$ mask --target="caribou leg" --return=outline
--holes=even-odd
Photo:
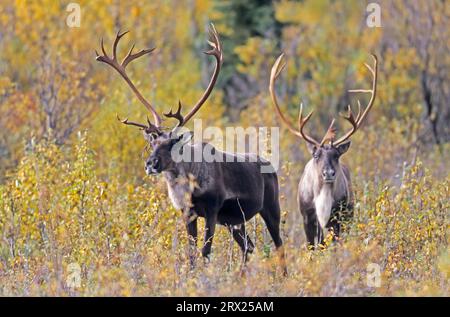
[[[191,269],[195,268],[195,264],[197,252],[197,218],[195,215],[195,218],[191,217],[185,220],[187,232],[188,233],[189,245],[189,255],[190,265]]]
[[[235,241],[236,241],[240,248],[243,254],[243,257],[244,263],[247,262],[248,254],[254,253],[253,252],[254,248],[254,244],[253,243],[246,233],[245,224],[241,224],[238,229],[232,226],[228,226],[229,231],[231,232]]]
[[[304,217],[303,223],[307,241],[307,248],[310,249],[314,250],[315,248],[315,239],[318,232],[316,216],[314,210],[313,212]]]
[[[333,241],[339,240],[339,238],[341,230],[341,224],[338,215],[337,215],[331,219],[330,220],[328,226],[332,230],[333,234]]]
[[[212,213],[214,214],[209,215],[205,218],[205,222],[204,245],[202,249],[202,256],[209,261],[209,257],[211,252],[212,242],[214,236],[216,224],[217,222],[217,213]]]
[[[324,245],[325,240],[324,233],[324,229],[323,231],[321,227],[318,222],[319,221],[316,221],[317,235],[317,244],[321,247],[325,246]]]
[[[283,272],[284,277],[288,275],[287,270],[284,249],[279,229],[280,225],[280,212],[279,206],[271,211],[264,210],[260,213],[264,221],[273,240],[275,245]]]
[[[333,216],[331,218],[328,225],[333,231],[333,241],[339,240],[339,238],[343,229],[342,228],[342,223],[350,220],[352,216],[352,209],[353,205],[352,204],[348,204],[344,201],[340,201],[337,205],[337,207],[333,208],[332,213]]]

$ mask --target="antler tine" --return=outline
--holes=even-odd
[[[198,111],[206,101],[210,95],[216,83],[223,61],[223,53],[221,44],[219,36],[213,24],[211,22],[209,30],[210,38],[208,42],[212,49],[203,53],[214,56],[216,61],[216,63],[214,71],[207,88],[201,97],[184,118],[182,125],[185,125]]]
[[[104,41],[102,37],[101,42],[101,49],[104,55],[99,55],[96,50],[96,60],[105,63],[109,65],[117,71],[127,83],[141,103],[152,113],[154,120],[153,126],[158,128],[161,124],[161,118],[152,105],[145,99],[129,77],[126,72],[126,67],[129,63],[138,58],[144,55],[152,52],[156,48],[142,50],[136,54],[132,54],[134,44],[123,61],[119,64],[117,57],[117,47],[119,42],[123,36],[130,32],[128,31],[121,33],[119,31],[116,36],[112,46],[112,57],[109,57],[104,47]],[[150,125],[148,128],[150,129]]]
[[[321,145],[313,138],[304,132],[304,127],[311,117],[314,111],[311,111],[304,119],[303,116],[303,103],[301,103],[299,113],[298,120],[299,132],[301,137],[306,141],[314,145],[319,146]]]
[[[127,55],[124,59],[121,64],[124,69],[125,69],[128,64],[134,60],[144,55],[148,54],[152,52],[157,48],[155,47],[154,47],[150,49],[143,49],[137,53],[136,54],[132,54],[132,52],[135,46],[135,44],[133,44]]]
[[[359,99],[357,100],[358,106],[358,113],[356,117],[356,121],[358,121],[360,117],[361,113],[361,104]]]
[[[286,63],[284,59],[285,55],[283,52],[277,59],[272,67],[271,72],[270,79],[273,84],[275,83],[276,79],[278,79],[279,76],[286,66]]]
[[[112,50],[113,56],[113,60],[116,60],[117,62],[117,46],[121,38],[128,33],[130,32],[128,31],[126,31],[121,34],[119,30],[114,41]]]
[[[303,116],[303,103],[301,103],[300,106],[298,119],[299,129],[302,126],[304,126],[308,120],[309,120],[312,115],[314,111],[312,110],[304,119]]]
[[[333,142],[336,136],[336,128],[334,127],[335,119],[333,118],[327,130],[327,131],[320,144],[320,146],[323,146],[326,142],[330,142],[331,145],[333,145]]]
[[[95,50],[96,56],[96,60],[99,61],[110,64],[109,59],[110,61],[110,59],[106,52],[105,48],[104,47],[104,41],[102,37],[101,39],[101,48],[103,55],[100,55],[97,50]]]
[[[158,133],[160,132],[160,129],[152,123],[151,123],[149,119],[147,120],[148,124],[148,127],[147,125],[135,122],[129,121],[128,118],[123,119],[123,120],[116,114],[117,120],[126,125],[130,125],[138,127],[143,130],[148,134],[153,132]]]
[[[101,41],[101,48],[103,53],[106,58],[109,58],[106,52],[104,45],[104,40],[102,36]]]
[[[212,50],[204,51],[205,54],[209,55],[213,55],[220,61],[221,65],[223,61],[223,56],[222,49],[218,34],[213,23],[211,23],[209,27],[209,37],[208,44],[213,48],[211,49]]]
[[[348,111],[347,115],[340,115],[343,117],[348,121],[349,121],[352,127],[346,134],[337,140],[334,144],[338,145],[342,143],[352,136],[360,127],[362,123],[371,109],[373,105],[375,98],[376,94],[377,76],[377,66],[378,60],[376,54],[371,54],[374,61],[373,67],[364,62],[364,64],[368,69],[371,73],[373,77],[371,89],[355,89],[349,90],[349,92],[358,93],[370,93],[371,95],[370,99],[366,107],[361,114],[361,105],[358,99],[358,113],[355,120],[355,118],[349,104]]]
[[[360,115],[360,109],[357,116],[355,120],[355,118],[352,110],[350,105],[348,105],[347,112],[347,114],[340,113],[338,114],[350,123],[352,127],[350,131],[348,132],[349,136],[354,133],[357,129],[358,128],[357,123],[357,121]],[[336,142],[335,141],[335,145],[337,145],[340,143]],[[344,141],[340,142],[341,143]]]
[[[184,121],[184,119],[182,115],[181,114],[181,107],[182,109],[181,101],[179,101],[178,106],[177,112],[173,113],[171,108],[168,113],[164,113],[164,117],[165,116],[168,118],[174,118],[178,120],[179,122],[176,127],[179,127],[183,125]]]
[[[124,124],[129,125],[131,125],[139,127],[143,129],[147,129],[149,127],[143,124],[138,123],[129,121],[128,118],[126,118],[122,120],[119,116],[120,115],[116,114],[117,120]]]
[[[356,126],[357,121],[354,116],[353,112],[350,105],[348,105],[347,110],[347,114],[342,114],[341,112],[340,114],[343,118],[347,120],[354,126]]]
[[[285,117],[280,108],[275,90],[275,82],[287,64],[284,60],[284,53],[282,53],[277,59],[272,67],[271,71],[269,87],[270,94],[272,101],[272,103],[278,116],[285,124],[289,131],[298,137],[303,139],[308,142],[315,145],[319,145],[319,143],[303,131],[305,125],[313,114],[313,110],[303,119],[303,104],[300,105],[298,120],[298,129]]]

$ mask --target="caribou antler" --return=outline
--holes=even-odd
[[[178,127],[185,125],[198,111],[201,107],[206,101],[210,95],[216,83],[223,61],[223,55],[222,48],[218,34],[213,24],[211,23],[209,28],[210,38],[208,42],[212,49],[204,52],[205,54],[214,56],[216,60],[215,68],[212,76],[207,88],[201,97],[184,118],[181,114],[181,107],[182,109],[181,101],[179,101],[178,109],[175,114],[172,113],[172,109],[169,113],[163,115],[169,118],[176,118],[179,122],[177,126]]]
[[[353,127],[343,136],[337,140],[334,144],[338,145],[344,142],[352,136],[360,127],[362,123],[371,109],[373,105],[376,94],[377,74],[377,64],[378,60],[376,55],[371,54],[374,61],[373,68],[366,63],[363,64],[366,66],[373,76],[372,87],[371,89],[361,89],[349,90],[349,92],[358,93],[370,93],[371,95],[370,99],[366,108],[361,115],[361,105],[358,99],[358,112],[355,118],[350,105],[348,105],[347,114],[340,114],[343,118],[347,120]]]
[[[178,120],[178,123],[176,127],[175,128],[183,126],[184,122],[184,119],[182,115],[181,114],[181,107],[182,109],[181,101],[179,101],[178,106],[178,108],[176,112],[174,113],[172,112],[172,108],[168,113],[164,113],[164,117],[165,116],[168,118],[174,118]]]
[[[296,134],[311,144],[318,146],[320,146],[320,145],[315,139],[304,132],[304,127],[311,117],[313,113],[313,111],[311,111],[304,119],[302,115],[303,109],[303,105],[301,102],[298,120],[298,128],[299,134]]]
[[[101,49],[104,55],[99,55],[96,50],[96,60],[108,64],[118,72],[125,80],[137,97],[152,114],[155,122],[151,123],[147,117],[148,126],[139,123],[128,121],[128,119],[121,120],[118,116],[119,121],[125,124],[136,126],[143,129],[148,133],[153,132],[160,132],[162,119],[155,110],[153,106],[145,99],[127,75],[126,70],[127,65],[134,60],[144,55],[151,53],[155,49],[145,49],[133,54],[134,44],[131,48],[126,56],[120,64],[117,59],[117,46],[120,40],[128,32],[120,33],[120,30],[117,34],[112,47],[112,57],[109,57],[104,47],[103,38],[101,41]],[[163,114],[168,118],[174,118],[178,120],[178,124],[175,128],[182,126],[193,117],[196,113],[206,101],[210,95],[216,83],[221,67],[223,60],[223,56],[222,49],[218,34],[212,23],[209,30],[210,34],[210,39],[208,42],[212,49],[203,53],[216,57],[216,63],[214,71],[208,86],[202,96],[185,117],[182,116],[181,111],[182,105],[179,100],[178,109],[174,114],[171,109],[170,112]]]
[[[280,118],[286,125],[289,131],[295,135],[316,146],[320,146],[320,143],[310,136],[304,131],[304,127],[311,117],[314,111],[312,111],[303,119],[303,104],[300,105],[300,109],[298,119],[298,129],[292,124],[287,119],[281,111],[279,106],[278,101],[275,90],[275,82],[286,65],[284,58],[284,53],[278,57],[271,70],[269,89],[272,101],[276,112]]]
[[[281,54],[274,64],[271,71],[269,88],[272,101],[277,114],[286,125],[290,132],[310,143],[316,146],[322,146],[328,142],[331,144],[336,146],[344,142],[352,135],[356,132],[367,115],[373,105],[376,93],[377,73],[377,57],[372,54],[374,61],[374,66],[372,67],[365,63],[365,65],[373,75],[372,89],[365,89],[349,90],[349,92],[362,93],[371,93],[371,97],[365,110],[361,114],[361,105],[358,99],[358,112],[355,118],[349,104],[347,115],[341,115],[352,125],[352,129],[346,133],[343,137],[334,142],[336,135],[336,130],[334,126],[335,119],[333,119],[325,135],[320,143],[304,132],[304,127],[309,120],[313,112],[312,110],[304,119],[302,115],[303,106],[301,103],[298,121],[298,130],[288,121],[281,111],[278,102],[274,86],[276,81],[286,64],[284,61],[284,54]]]
[[[118,114],[116,114],[117,120],[124,124],[129,125],[137,126],[138,127],[142,129],[148,129],[148,127],[147,125],[134,122],[128,120],[128,118],[122,119],[121,119]],[[149,119],[148,120],[149,122]]]
[[[334,126],[335,119],[333,118],[327,131],[320,144],[320,146],[322,146],[326,143],[328,142],[333,145],[333,142],[336,136],[336,129]]]
[[[117,47],[120,40],[128,31],[121,33],[120,34],[120,30],[117,34],[112,47],[112,57],[109,57],[104,47],[104,42],[102,37],[101,44],[101,48],[103,55],[99,55],[96,50],[96,60],[107,64],[116,70],[124,79],[140,101],[152,114],[154,119],[154,123],[152,123],[148,120],[149,125],[145,130],[158,130],[161,124],[161,118],[156,111],[152,105],[142,95],[139,91],[126,73],[126,69],[127,65],[136,59],[144,55],[151,53],[155,48],[148,49],[144,49],[134,54],[133,55],[133,50],[136,45],[133,44],[128,53],[123,60],[119,64],[117,57]],[[142,128],[143,124],[129,122],[126,118],[125,120],[119,120],[125,124],[129,124],[138,126]]]

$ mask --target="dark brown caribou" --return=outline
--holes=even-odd
[[[97,60],[113,67],[124,79],[138,98],[153,115],[153,123],[147,118],[147,125],[126,120],[120,120],[124,124],[136,126],[143,130],[144,136],[153,149],[145,164],[146,174],[163,174],[168,188],[169,195],[174,207],[182,211],[190,240],[190,262],[193,267],[195,263],[197,238],[197,217],[205,217],[205,230],[202,256],[208,260],[217,223],[227,227],[242,250],[244,259],[254,250],[254,244],[245,232],[245,222],[259,213],[265,222],[276,246],[284,273],[286,272],[280,229],[280,213],[277,176],[275,171],[268,173],[261,173],[262,166],[271,166],[269,162],[253,154],[236,154],[219,151],[209,143],[190,144],[189,139],[190,133],[180,133],[184,125],[193,117],[208,98],[216,82],[223,60],[221,44],[215,28],[211,24],[209,45],[213,48],[205,53],[215,58],[215,67],[212,77],[206,90],[186,116],[181,115],[181,102],[179,102],[177,111],[164,114],[168,118],[173,118],[178,121],[177,125],[168,132],[162,125],[162,119],[151,104],[144,98],[125,72],[126,66],[136,58],[151,53],[154,49],[148,49],[132,54],[133,46],[123,61],[119,64],[116,54],[117,44],[125,33],[118,33],[112,47],[112,57],[108,56],[102,44],[103,55],[97,54]],[[180,157],[203,157],[204,152],[214,155],[214,160],[184,160]]]
[[[308,149],[312,157],[305,167],[299,183],[297,199],[299,208],[303,218],[305,232],[309,248],[315,248],[316,242],[323,245],[324,237],[324,229],[332,229],[334,240],[340,236],[342,221],[352,218],[353,196],[350,175],[348,168],[339,162],[340,157],[347,151],[350,145],[349,139],[360,127],[372,107],[376,95],[377,73],[377,57],[373,55],[374,63],[373,67],[365,64],[373,77],[371,89],[365,89],[349,90],[349,92],[371,94],[367,107],[361,113],[361,105],[358,99],[358,114],[354,115],[349,104],[347,114],[342,116],[351,124],[352,128],[340,138],[336,140],[336,133],[333,119],[324,137],[318,142],[304,131],[304,127],[312,115],[312,111],[304,118],[302,114],[302,104],[299,109],[298,128],[291,124],[283,114],[280,109],[274,87],[276,80],[285,66],[283,53],[276,61],[272,68],[269,87],[273,105],[278,115],[285,124],[290,132],[307,142]]]

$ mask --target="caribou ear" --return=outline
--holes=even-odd
[[[154,132],[147,133],[144,129],[143,132],[142,131],[145,140],[149,143],[151,143],[159,136]]]
[[[179,154],[182,154],[184,150],[184,146],[190,141],[192,137],[192,133],[189,131],[176,136],[173,136],[171,139],[171,147],[173,151],[176,148]]]
[[[181,141],[182,145],[183,145],[191,140],[192,136],[192,132],[188,131],[178,135],[172,135],[171,133],[171,137],[172,145],[173,145]]]
[[[306,142],[307,148],[310,153],[310,154],[314,156],[314,155],[317,150],[317,146],[308,142]]]
[[[346,152],[349,148],[351,144],[351,142],[349,139],[348,141],[341,144],[336,147],[337,151],[338,151],[339,155],[340,156]]]

